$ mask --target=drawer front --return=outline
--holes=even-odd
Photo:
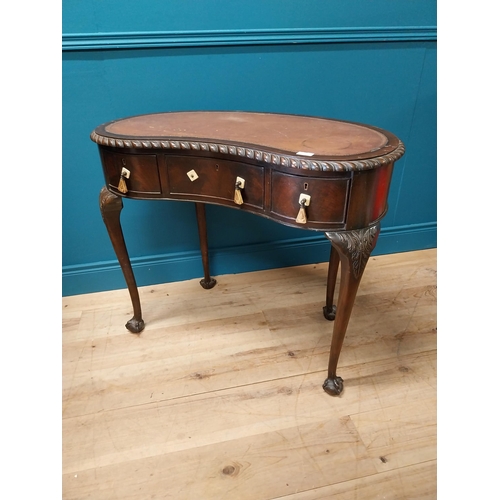
[[[262,167],[230,161],[209,158],[187,157],[166,155],[166,162],[169,184],[169,192],[173,197],[194,199],[198,197],[206,201],[244,207],[249,206],[256,208],[263,209],[264,203],[264,171]],[[235,192],[235,185],[238,177],[244,180],[244,188],[240,190],[243,202],[240,206],[234,202]]]
[[[273,170],[271,188],[271,212],[286,221],[294,224],[300,209],[299,200],[302,194],[310,196],[309,205],[305,208],[307,219],[306,226],[319,228],[333,224],[344,224],[346,219],[347,203],[351,177],[343,177],[334,179],[301,177],[290,175]],[[296,224],[301,227],[305,224]]]
[[[130,173],[129,177],[126,181],[128,191],[126,195],[131,197],[135,196],[153,195],[157,196],[161,194],[161,187],[156,155],[137,155],[118,153],[111,153],[103,150],[103,163],[107,184],[115,190],[118,190],[118,186],[123,168],[127,169]]]

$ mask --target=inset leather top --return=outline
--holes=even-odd
[[[404,147],[399,139],[391,133],[375,127],[350,122],[306,116],[281,114],[246,112],[202,111],[198,112],[181,112],[159,113],[135,116],[109,122],[98,127],[92,132],[91,139],[101,145],[123,148],[183,149],[206,150],[219,153],[235,154],[292,167],[317,170],[360,170],[374,168],[381,164],[397,160],[404,152]],[[375,158],[375,162],[364,162]]]

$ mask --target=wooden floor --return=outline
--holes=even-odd
[[[129,334],[123,326],[132,314],[127,290],[67,297],[63,299],[63,499],[148,499],[313,500],[436,499],[436,250],[371,257],[361,283],[340,359],[338,374],[344,378],[344,393],[339,397],[331,397],[323,391],[333,324],[322,317],[327,265],[323,264],[217,277],[218,285],[212,290],[203,290],[196,280],[140,288],[146,328],[140,335]]]

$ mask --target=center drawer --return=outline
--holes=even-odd
[[[166,155],[166,164],[169,186],[169,193],[172,197],[193,199],[198,197],[203,201],[239,206],[234,202],[235,192],[235,186],[238,178],[244,180],[244,187],[240,191],[243,201],[242,206],[248,205],[257,208],[264,209],[264,171],[262,167],[231,161],[207,158]]]

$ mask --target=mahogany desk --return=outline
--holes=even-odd
[[[357,290],[366,264],[380,232],[380,221],[387,211],[387,199],[394,162],[404,154],[404,147],[401,141],[391,133],[371,126],[342,121],[294,115],[240,112],[176,112],[136,116],[110,122],[97,127],[91,134],[91,139],[98,144],[106,185],[100,192],[100,209],[129,290],[134,311],[125,328],[137,334],[145,328],[137,287],[120,224],[123,197],[134,199],[167,199],[195,202],[204,272],[204,277],[200,283],[206,289],[212,288],[216,282],[209,274],[205,203],[221,205],[253,213],[286,225],[325,233],[332,245],[328,272],[324,316],[334,324],[327,378],[322,386],[329,395],[339,395],[343,389],[343,380],[335,372]],[[333,305],[334,290],[339,264],[341,262],[341,279],[337,306]]]

